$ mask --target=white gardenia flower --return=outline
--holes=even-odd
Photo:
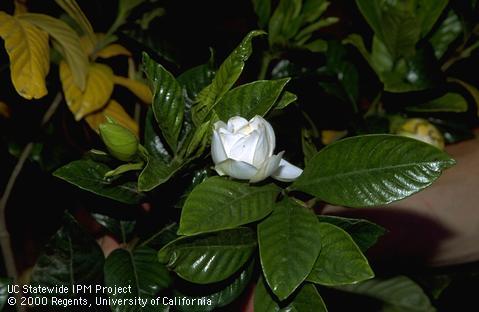
[[[251,182],[259,182],[270,176],[278,180],[286,182],[291,182],[301,175],[303,170],[282,159],[283,152],[273,156],[275,145],[275,136],[273,128],[265,119],[260,116],[255,116],[250,121],[238,116],[229,119],[226,125],[223,121],[219,121],[214,124],[214,128],[211,149],[212,158],[215,164],[215,169],[219,175],[227,175],[239,179],[248,180]]]

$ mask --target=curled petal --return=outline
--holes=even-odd
[[[239,116],[234,116],[236,117],[233,117],[228,120],[227,127],[228,131],[233,132],[231,133],[238,131],[238,130],[246,125],[248,125],[248,121],[244,118]]]
[[[221,162],[227,159],[227,155],[224,149],[223,144],[221,140],[220,135],[217,130],[213,130],[213,136],[211,144],[211,153],[213,161],[216,164]]]
[[[259,135],[258,141],[256,145],[256,146],[252,160],[252,163],[255,167],[260,168],[265,161],[266,160],[271,156],[272,156],[272,150],[270,154],[270,152],[268,139],[264,132],[261,132],[261,130],[256,130],[254,131],[258,131]]]
[[[281,159],[282,161],[282,156],[284,152],[282,152],[277,155],[274,155],[270,157],[262,164],[261,169],[260,167],[258,171],[250,180],[250,182],[253,183],[261,181],[268,177],[274,172],[278,169]]]
[[[289,182],[293,181],[299,177],[302,174],[303,170],[295,166],[283,159],[281,159],[279,166],[277,169],[271,176],[277,180],[285,182]]]
[[[250,123],[253,128],[261,129],[262,133],[264,131],[267,137],[268,143],[269,152],[268,156],[270,156],[273,154],[275,147],[275,135],[274,130],[269,122],[268,122],[262,117],[258,115],[251,119]]]
[[[253,166],[247,163],[241,161],[237,161],[232,159],[226,159],[226,160],[216,165],[215,168],[216,172],[221,176],[226,175],[239,179],[248,180],[256,174],[258,170]]]
[[[258,131],[254,131],[249,135],[244,137],[235,142],[231,148],[228,152],[228,157],[235,160],[242,161],[252,164],[256,148],[260,135]]]

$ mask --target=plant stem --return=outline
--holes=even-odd
[[[270,63],[274,58],[273,57],[270,53],[264,51],[261,63],[260,71],[258,75],[258,80],[264,80],[266,77],[267,73]]]
[[[0,201],[0,244],[5,265],[8,276],[12,278],[14,284],[18,284],[18,274],[16,268],[15,260],[11,245],[10,236],[7,226],[6,217],[6,207],[10,196],[16,181],[25,163],[32,151],[34,144],[33,142],[29,142],[24,148],[10,176]],[[44,126],[51,118],[56,110],[62,99],[61,93],[58,93],[49,108],[44,115],[41,122],[41,126]],[[19,304],[17,304],[17,311],[21,312],[25,311],[25,308]],[[20,303],[21,293],[15,294],[18,303]]]

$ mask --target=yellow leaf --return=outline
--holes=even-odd
[[[10,118],[11,115],[9,107],[7,104],[1,101],[0,102],[0,116],[4,117],[5,118]]]
[[[92,46],[95,46],[97,41],[91,25],[89,21],[80,7],[75,0],[55,0],[56,3],[65,10],[65,11],[80,27],[86,35],[87,40],[89,41]]]
[[[80,120],[85,116],[100,109],[106,105],[113,91],[113,73],[110,67],[103,64],[93,63],[89,64],[89,71],[86,83],[86,89],[82,92],[73,82],[73,78],[72,73],[67,63],[63,61],[60,64],[60,77],[67,104],[74,115],[76,120]]]
[[[123,55],[124,56],[131,56],[131,52],[121,45],[119,44],[110,44],[96,53],[96,56],[102,58],[111,58],[111,57]]]
[[[15,0],[14,3],[14,15],[22,14],[27,12],[26,0]]]
[[[328,145],[339,139],[340,139],[347,135],[347,131],[345,130],[341,131],[333,130],[325,130],[321,131],[321,140],[324,145]]]
[[[48,93],[45,82],[45,78],[49,70],[49,64],[50,58],[48,42],[48,34],[29,23],[0,11],[0,36],[5,40],[5,47],[10,59],[10,64],[11,78],[16,91],[23,97],[27,99],[37,99],[43,97]]]
[[[61,45],[61,52],[72,71],[75,83],[82,90],[84,90],[86,82],[86,77],[88,73],[88,57],[84,52],[80,44],[80,38],[73,29],[64,22],[58,19],[42,14],[27,13],[17,16],[18,19],[24,20],[44,30]]]
[[[98,133],[98,128],[100,124],[106,122],[106,116],[110,117],[123,126],[129,129],[138,136],[139,132],[139,128],[137,124],[128,114],[118,102],[112,99],[102,110],[91,114],[85,117],[86,121],[92,129]]]
[[[144,103],[151,104],[152,100],[152,94],[150,88],[146,84],[139,81],[115,75],[113,78],[114,79],[114,83],[124,87],[128,89],[137,96],[140,100],[144,102]]]

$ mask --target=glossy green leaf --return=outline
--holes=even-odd
[[[256,246],[256,239],[253,232],[248,228],[238,228],[228,230],[195,236],[182,237],[172,242],[165,246],[159,251],[158,256],[160,262],[166,264],[169,269],[174,271],[181,277],[186,280],[194,283],[203,284],[218,282],[224,280],[232,275],[240,269],[251,256]]]
[[[226,92],[232,87],[239,77],[243,70],[246,61],[250,56],[252,52],[252,39],[257,36],[266,34],[262,31],[250,31],[242,41],[221,65],[217,71],[213,81],[198,94],[198,103],[192,107],[192,117],[195,125],[199,125],[205,121],[213,108],[221,99]]]
[[[213,66],[212,61],[192,68],[186,71],[177,77],[177,80],[183,88],[186,93],[186,103],[189,104],[194,103],[199,92],[211,83],[215,75],[215,72]]]
[[[150,83],[153,95],[153,101],[152,106],[155,117],[163,136],[171,149],[175,152],[177,148],[178,140],[183,121],[185,105],[182,94],[182,89],[180,85],[173,75],[162,66],[149,57],[145,52],[143,55],[143,67],[146,75]]]
[[[260,254],[261,264],[266,281],[275,295],[281,300],[286,299],[304,280],[310,272],[317,258],[321,248],[320,234],[316,216],[310,211],[289,199],[286,199],[276,205],[272,214],[258,225],[258,239]]]
[[[320,232],[322,249],[311,272],[307,278],[308,281],[327,286],[331,286],[351,284],[373,278],[374,274],[367,260],[359,248],[348,233],[336,226],[329,223],[319,223],[318,227]]]
[[[231,303],[241,295],[250,281],[253,271],[254,265],[254,261],[251,262],[243,271],[239,272],[229,279],[217,285],[207,285],[201,286],[195,285],[195,290],[190,290],[193,294],[198,292],[202,294],[200,296],[188,295],[179,291],[175,291],[174,294],[180,297],[185,297],[192,300],[196,299],[209,300],[210,305],[202,305],[198,304],[186,305],[180,305],[175,308],[180,312],[204,312],[213,311],[214,309],[223,307]]]
[[[277,196],[281,190],[274,184],[269,184],[262,186],[251,186],[247,183],[238,182],[215,176],[208,179],[196,187],[188,197],[183,208],[180,221],[180,227],[178,233],[182,235],[190,235],[221,230],[235,227],[260,220],[269,214],[272,210]]]
[[[100,224],[113,234],[123,243],[127,243],[131,238],[133,232],[135,228],[136,222],[133,220],[121,220],[105,215],[96,213],[92,214],[93,218]]]
[[[406,107],[406,110],[414,112],[466,112],[468,109],[468,104],[464,97],[460,94],[456,93],[448,93],[443,96],[425,103],[419,105],[409,106]]]
[[[230,118],[236,116],[241,116],[249,120],[256,115],[264,116],[273,106],[279,97],[283,89],[290,79],[286,77],[285,79],[271,80],[262,80],[242,85],[226,93],[222,99],[214,108],[215,111],[220,119],[226,121]]]
[[[179,237],[177,234],[178,226],[177,222],[173,222],[164,226],[162,229],[152,235],[145,238],[139,246],[146,246],[158,250],[167,244]]]
[[[159,133],[160,131],[156,122],[153,111],[151,108],[147,112],[145,120],[144,139],[144,146],[148,152],[149,155],[157,159],[166,164],[172,161],[172,157],[168,151]]]
[[[258,22],[259,26],[263,29],[265,29],[268,23],[271,12],[271,0],[252,0],[253,5],[254,9],[255,12],[258,17]]]
[[[133,250],[121,249],[114,250],[108,257],[105,262],[104,270],[105,278],[105,286],[110,287],[131,287],[129,292],[115,294],[111,293],[108,294],[112,302],[111,307],[114,312],[129,311],[167,311],[168,307],[161,306],[162,300],[159,305],[151,305],[150,300],[156,297],[157,293],[171,284],[172,280],[169,272],[164,265],[157,262],[156,250],[146,247],[141,247]],[[120,302],[116,303],[114,299],[134,300],[139,297],[148,302],[144,308],[139,305],[131,305]]]
[[[313,195],[329,203],[352,207],[362,207],[382,205],[407,197],[423,189],[433,183],[440,175],[442,171],[454,165],[455,161],[442,151],[428,144],[409,138],[399,136],[379,134],[353,137],[338,141],[326,147],[313,157],[304,170],[302,175],[292,184],[293,188]]]
[[[181,164],[175,161],[169,164],[166,164],[153,156],[149,156],[147,164],[141,173],[138,179],[138,189],[141,191],[149,191],[162,184],[169,180],[181,167]]]
[[[67,24],[60,20],[44,14],[26,13],[17,17],[23,20],[25,20],[44,30],[59,43],[63,55],[71,70],[76,85],[82,90],[84,90],[88,73],[89,65],[88,57],[83,50],[80,44],[80,39],[74,30],[70,28]]]
[[[2,278],[4,277],[0,278],[0,311],[3,311],[3,309],[8,298],[9,297],[8,286],[12,284],[12,280],[9,278]]]
[[[87,159],[82,160],[76,160],[56,170],[53,175],[70,183],[80,188],[102,196],[128,204],[136,204],[140,202],[144,195],[138,191],[135,182],[128,182],[120,181],[120,179],[105,179],[104,175],[109,171],[113,169],[102,163],[97,162]]]
[[[385,305],[383,311],[398,312],[431,312],[436,311],[432,305],[428,297],[423,291],[419,285],[406,276],[397,276],[392,278],[384,279],[377,278],[352,285],[337,287],[338,289],[357,294],[368,296],[383,301]]]
[[[269,288],[264,279],[264,277],[260,277],[255,288],[254,299],[254,312],[279,312],[281,309],[278,302],[274,295]]]
[[[279,110],[283,109],[287,107],[291,104],[295,102],[297,100],[297,96],[294,94],[290,92],[286,91],[284,91],[279,98],[274,106],[274,109]]]
[[[327,312],[326,306],[323,300],[314,285],[307,283],[302,286],[299,290],[297,294],[293,297],[292,302],[286,307],[281,310],[281,312]]]
[[[386,233],[386,229],[374,223],[367,220],[361,219],[354,219],[335,216],[323,215],[319,215],[317,219],[321,222],[329,223],[339,227],[346,231],[353,239],[360,249],[364,252],[375,244],[380,237]]]
[[[30,285],[53,286],[66,286],[70,291],[74,285],[93,285],[100,284],[103,276],[103,268],[104,258],[103,253],[96,241],[77,222],[71,215],[65,214],[63,226],[57,231],[44,248],[44,252],[38,259],[32,271]],[[75,295],[70,292],[66,294],[49,294],[51,296],[64,297],[74,297]],[[41,294],[44,296],[48,294]]]
[[[463,30],[463,26],[458,16],[453,10],[450,10],[447,17],[441,24],[433,34],[430,38],[429,41],[434,49],[434,53],[437,59],[439,59],[448,51],[449,47],[459,36]]]
[[[302,9],[302,0],[281,0],[273,13],[269,22],[269,37],[270,46],[280,45],[283,46],[287,45],[288,40],[294,37],[299,30],[302,24],[301,7]]]

